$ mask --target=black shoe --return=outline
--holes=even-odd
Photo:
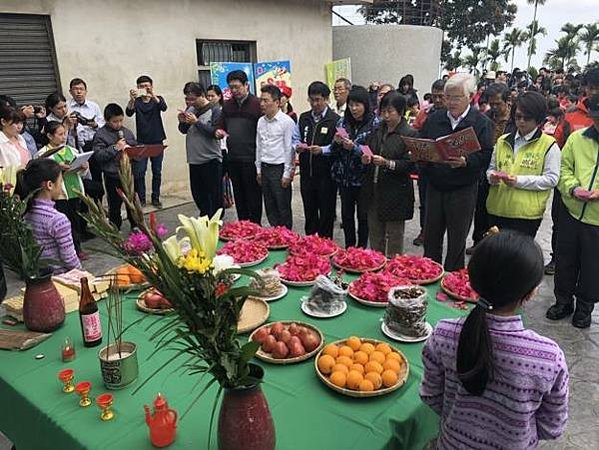
[[[159,200],[155,199],[156,200],[152,200],[152,206],[156,207],[158,209],[162,209],[163,207],[162,203]]]
[[[545,266],[544,271],[545,274],[548,275],[554,275],[555,273],[555,262],[553,258],[552,258],[549,263]]]
[[[560,304],[556,303],[549,308],[546,313],[546,318],[550,320],[560,320],[567,317],[573,313],[574,309],[572,305]]]
[[[417,237],[413,240],[413,245],[416,246],[421,246],[423,245],[424,237],[424,233],[421,231]]]
[[[591,323],[592,308],[580,307],[577,303],[577,306],[572,319],[572,324],[574,327],[582,329],[590,327]]]

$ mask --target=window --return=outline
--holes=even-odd
[[[196,40],[196,47],[199,82],[206,87],[211,84],[210,69],[211,62],[247,62],[256,63],[256,43],[252,41],[227,41],[205,40]]]

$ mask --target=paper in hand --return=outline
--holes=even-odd
[[[361,145],[360,148],[361,151],[364,156],[367,156],[371,158],[373,157],[373,153],[369,146],[367,145]]]
[[[589,199],[593,192],[583,188],[577,188],[575,192],[575,197],[576,197],[582,200],[586,200]]]
[[[341,127],[337,127],[336,130],[336,134],[342,138],[345,139],[349,139],[350,137],[348,133],[345,128]]]
[[[297,151],[301,153],[302,152],[306,151],[310,148],[309,147],[306,143],[300,142],[296,147]]]
[[[70,168],[69,171],[75,171],[80,169],[82,165],[88,161],[93,154],[95,152],[91,151],[89,152],[85,152],[77,155],[75,159],[69,164]]]

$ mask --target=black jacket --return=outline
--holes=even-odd
[[[262,114],[260,106],[260,101],[257,97],[250,93],[240,106],[235,97],[224,102],[220,117],[217,123],[217,127],[225,130],[229,135],[227,139],[228,157],[229,161],[248,162],[255,162],[257,123]]]
[[[300,136],[300,140],[307,145],[327,146],[331,144],[336,131],[336,125],[340,117],[328,107],[325,115],[317,124],[315,121],[310,110],[301,114],[298,121],[298,125]],[[331,160],[330,155],[314,155],[309,152],[303,152],[299,154],[300,172],[303,177],[331,177]]]
[[[380,155],[396,164],[394,169],[378,167],[377,183],[375,183],[375,165],[370,165],[362,187],[362,194],[364,199],[368,204],[374,200],[376,202],[378,219],[382,221],[393,221],[408,220],[413,217],[414,207],[414,194],[413,183],[409,175],[414,169],[414,165],[410,158],[404,142],[401,136],[409,136],[414,137],[418,135],[417,131],[410,127],[404,118],[401,122],[392,133],[388,133],[387,127],[384,123],[370,135],[367,143],[375,155]]]
[[[439,191],[450,191],[477,183],[481,172],[487,170],[494,146],[494,125],[488,117],[471,107],[467,115],[458,125],[455,130],[452,129],[450,121],[447,115],[447,110],[439,110],[428,117],[420,133],[420,137],[434,139],[451,134],[469,127],[473,127],[482,149],[467,156],[467,167],[452,169],[449,165],[441,163],[429,163],[423,164],[423,170],[432,186]]]

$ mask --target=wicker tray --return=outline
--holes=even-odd
[[[282,365],[295,364],[306,360],[312,357],[322,349],[325,341],[322,333],[319,329],[312,325],[307,323],[296,321],[277,321],[283,324],[287,325],[292,323],[309,328],[317,333],[320,339],[320,343],[318,347],[312,351],[307,353],[304,355],[297,357],[281,359],[273,358],[270,353],[266,353],[259,348],[255,356],[259,359],[266,362],[274,364]],[[272,325],[273,324],[266,324],[257,329],[250,335],[249,340],[252,340],[253,335],[261,328]]]
[[[172,308],[160,309],[162,308],[151,308],[146,305],[144,298],[145,294],[151,289],[147,289],[142,291],[136,299],[136,305],[139,310],[146,313],[150,314],[161,315],[165,315],[170,313],[175,310]]]
[[[385,343],[391,346],[392,350],[401,355],[403,362],[402,367],[402,371],[400,372],[398,382],[393,386],[386,388],[382,388],[371,392],[356,391],[349,389],[339,387],[330,382],[328,378],[319,371],[318,366],[318,360],[322,353],[322,350],[317,353],[314,363],[316,374],[326,386],[335,391],[344,395],[357,398],[375,397],[389,394],[404,385],[409,375],[409,362],[403,353],[393,346],[384,341],[373,339],[361,338],[362,343],[370,343],[376,346],[378,343]],[[346,342],[346,340],[341,340],[330,343],[338,345]]]
[[[380,270],[384,268],[387,262],[388,261],[385,261],[380,265],[376,267],[372,268],[362,269],[358,269],[345,267],[337,263],[332,259],[332,263],[335,267],[344,271],[348,273],[353,273],[360,274],[368,272],[375,272]]]
[[[244,303],[240,313],[240,317],[237,326],[239,334],[247,333],[255,329],[264,323],[268,319],[270,312],[270,308],[267,302],[261,299],[253,297],[248,297]]]
[[[420,285],[426,285],[433,284],[437,282],[443,278],[445,274],[446,273],[442,270],[440,274],[437,277],[429,279],[421,280],[417,280],[409,279],[414,283]]]
[[[471,303],[477,303],[479,299],[475,299],[461,296],[458,294],[454,293],[444,286],[443,280],[442,282],[441,280],[440,286],[442,291],[444,292],[450,297],[456,300]]]
[[[348,295],[356,301],[362,304],[367,306],[374,307],[385,308],[388,303],[388,299],[384,302],[377,302],[363,299],[357,296],[351,292],[348,287]]]

